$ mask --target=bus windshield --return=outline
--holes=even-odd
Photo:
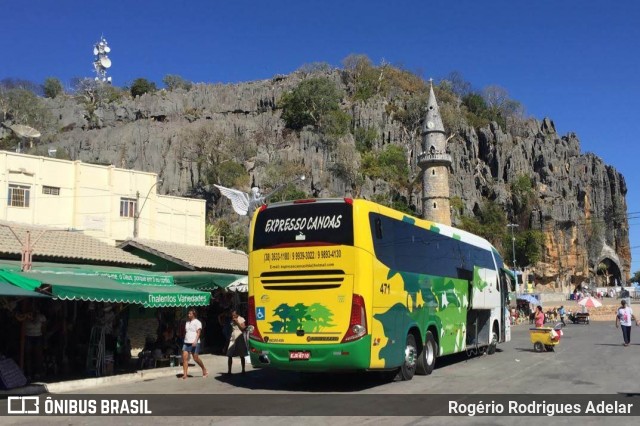
[[[353,245],[353,218],[352,205],[341,200],[333,202],[316,202],[280,205],[272,205],[257,214],[253,237],[253,250],[272,248],[317,245]]]

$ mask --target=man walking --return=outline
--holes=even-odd
[[[630,338],[632,323],[635,319],[631,308],[627,306],[627,302],[623,299],[621,302],[621,306],[618,308],[616,318],[616,327],[620,326],[622,330],[624,345],[626,348],[630,343]]]
[[[561,323],[564,325],[562,326],[566,326],[565,319],[565,313],[566,315],[565,309],[563,305],[561,305],[557,312],[560,317]]]
[[[182,379],[185,380],[188,378],[188,366],[189,354],[191,353],[195,362],[201,367],[202,371],[203,377],[207,377],[208,373],[202,361],[199,356],[201,342],[200,341],[200,337],[202,329],[202,324],[196,317],[196,313],[195,309],[191,308],[188,311],[188,319],[185,324],[185,333],[184,342],[182,350],[183,368],[183,374]]]

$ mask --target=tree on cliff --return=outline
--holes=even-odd
[[[186,80],[178,75],[174,75],[168,74],[163,78],[163,82],[169,91],[172,91],[177,89],[190,90],[194,84],[191,82]]]
[[[52,77],[48,77],[44,82],[43,88],[45,97],[52,98],[52,99],[65,92],[64,91],[62,84],[59,79]]]
[[[140,96],[146,93],[154,93],[157,89],[155,83],[151,82],[144,78],[136,78],[132,84],[130,89],[131,95],[135,98],[136,96]]]
[[[491,242],[497,248],[499,252],[502,252],[503,245],[507,238],[507,217],[501,205],[494,201],[490,200],[486,200],[483,204],[481,208],[474,212],[476,214],[472,217],[464,216],[461,219],[460,228],[475,234],[481,236]]]
[[[9,122],[9,124],[20,124],[29,126],[35,128],[44,135],[52,130],[54,119],[49,109],[44,105],[43,100],[36,95],[32,90],[24,88],[21,86],[8,88],[0,83],[0,122]],[[13,146],[18,143],[15,134],[11,133],[9,136],[0,141],[0,148],[6,149]]]
[[[331,113],[339,110],[339,105],[342,94],[333,81],[326,78],[312,78],[303,81],[294,89],[290,92],[283,95],[280,101],[280,106],[283,110],[282,117],[287,127],[294,130],[299,130],[308,125],[312,125],[319,128],[324,122],[328,121]]]
[[[198,127],[192,128],[186,128],[180,133],[179,142],[175,147],[180,159],[186,159],[195,164],[198,172],[199,184],[209,185],[214,184],[219,184],[230,187],[243,188],[249,185],[250,177],[244,166],[244,162],[254,157],[256,153],[255,142],[244,134],[227,134],[216,127],[215,123],[208,122]]]

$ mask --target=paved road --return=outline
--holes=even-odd
[[[458,355],[439,359],[432,376],[417,376],[410,382],[388,382],[373,374],[352,374],[302,375],[294,373],[281,373],[265,369],[248,370],[246,374],[221,375],[226,369],[226,359],[222,357],[209,357],[207,362],[211,375],[208,379],[201,378],[199,368],[193,369],[193,377],[188,380],[179,380],[174,376],[141,382],[95,388],[83,393],[100,394],[212,394],[235,395],[233,400],[253,414],[257,414],[251,404],[267,398],[280,398],[291,406],[304,406],[303,397],[311,395],[315,398],[326,393],[343,397],[348,404],[352,395],[364,396],[361,401],[373,404],[400,395],[468,394],[475,395],[502,394],[593,394],[596,401],[600,395],[640,395],[640,343],[623,348],[621,334],[612,323],[593,322],[589,325],[567,325],[563,338],[554,352],[535,353],[529,339],[528,325],[514,326],[512,341],[501,346],[495,355]],[[309,425],[330,423],[334,425],[373,424],[481,424],[527,425],[541,422],[559,424],[606,424],[633,421],[633,418],[623,419],[612,417],[472,417],[308,417],[303,421]],[[125,424],[255,424],[264,422],[266,418],[246,417],[199,417],[183,418],[154,416],[143,418],[126,418]],[[83,418],[75,417],[47,417],[47,424],[111,424],[111,420],[103,417]],[[1,419],[3,424],[37,424],[38,420],[12,417]],[[290,424],[293,419],[285,417],[269,417],[269,424]],[[169,398],[161,413],[171,416],[172,405]],[[632,341],[640,342],[640,328],[632,329]],[[194,400],[195,413],[200,402]],[[253,399],[260,393],[264,398]],[[326,414],[332,411],[329,403]],[[635,399],[640,407],[640,398]]]

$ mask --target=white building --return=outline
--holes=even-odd
[[[5,201],[0,203],[0,220],[19,223],[80,230],[113,245],[117,243],[134,237],[193,245],[205,245],[205,200],[157,195],[158,174],[83,163],[79,161],[71,161],[0,151],[0,199]],[[133,234],[136,221],[138,225],[137,235]]]

